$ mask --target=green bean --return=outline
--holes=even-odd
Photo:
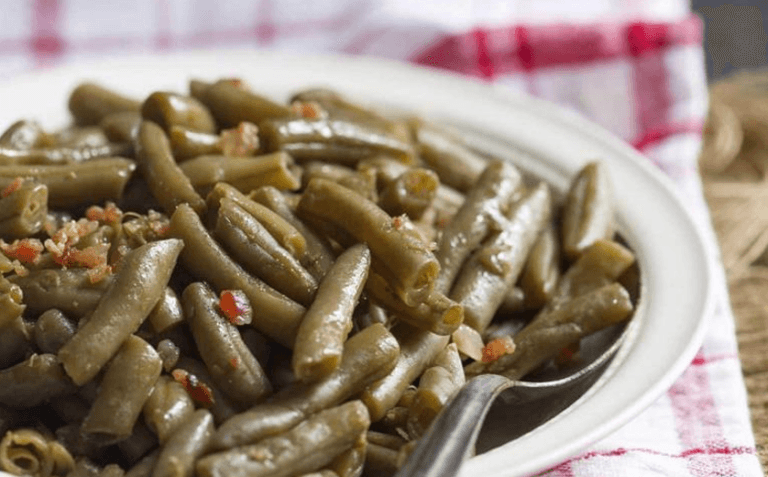
[[[107,367],[101,381],[96,399],[82,425],[82,432],[100,436],[108,442],[115,442],[131,437],[134,426],[160,375],[162,367],[161,359],[153,347],[137,336],[129,335]]]
[[[47,186],[28,181],[23,181],[20,186],[4,197],[0,198],[0,236],[9,239],[17,239],[32,236],[41,230],[46,219],[48,211],[48,190]]]
[[[251,122],[260,126],[262,122],[268,119],[288,117],[291,113],[288,108],[257,95],[228,81],[219,81],[210,85],[199,82],[190,84],[192,95],[208,107],[220,127],[224,128],[235,127],[243,121]]]
[[[394,330],[395,335],[400,343],[400,354],[393,370],[384,377],[365,389],[360,398],[367,406],[373,422],[381,420],[387,411],[395,406],[407,388],[427,367],[447,344],[449,336],[441,336],[428,332],[416,329],[401,322]]]
[[[486,237],[496,217],[503,216],[519,191],[522,178],[513,165],[500,161],[491,161],[487,166],[472,189],[468,193],[466,199],[453,218],[445,228],[437,246],[436,255],[441,267],[435,286],[439,292],[448,293],[464,261]]]
[[[151,477],[191,477],[194,472],[195,462],[205,451],[214,431],[214,425],[211,412],[200,408],[175,431],[161,449]]]
[[[137,463],[132,466],[125,475],[125,477],[151,477],[151,476],[159,455],[159,450],[155,450],[144,457]]]
[[[26,120],[19,120],[13,124],[0,135],[0,148],[9,148],[19,150],[26,150],[49,145],[50,139],[38,122]]]
[[[633,306],[626,290],[616,282],[571,299],[564,303],[559,308],[552,310],[544,309],[525,327],[513,337],[516,346],[513,353],[504,355],[498,359],[489,363],[476,362],[464,368],[468,377],[487,372],[501,374],[513,379],[519,379],[567,346],[590,334],[608,326],[621,322],[630,316]]]
[[[161,375],[157,381],[142,410],[144,420],[149,429],[155,433],[160,443],[165,443],[172,434],[194,413],[195,407],[193,402],[186,390],[180,383],[165,375]]]
[[[300,186],[300,181],[296,173],[292,168],[293,160],[291,156],[283,152],[268,154],[246,158],[221,156],[199,156],[184,162],[179,166],[195,188],[206,194],[217,182],[227,182],[239,190],[246,193],[263,186],[272,186],[282,190],[297,190]]]
[[[409,411],[407,426],[409,435],[415,438],[423,435],[430,424],[446,404],[459,390],[465,384],[465,377],[461,359],[456,344],[451,343],[439,353],[430,367],[426,369],[419,379],[419,384]]]
[[[321,279],[327,272],[334,260],[334,256],[327,241],[319,236],[296,217],[284,195],[274,187],[261,187],[252,193],[253,200],[267,207],[280,216],[299,231],[305,239],[306,245],[306,253],[299,259],[303,266],[317,279]]]
[[[452,289],[450,297],[464,307],[464,320],[470,326],[481,332],[487,327],[510,288],[514,285],[541,230],[545,227],[550,215],[550,193],[547,184],[541,183],[515,205],[506,223],[502,223],[502,230],[492,234],[470,258],[464,265]]]
[[[250,302],[251,307],[258,312],[251,323],[256,328],[279,343],[289,348],[293,346],[297,329],[305,311],[304,307],[282,295],[264,283],[247,273],[227,255],[209,234],[198,217],[189,205],[181,204],[171,218],[169,235],[184,240],[185,246],[180,256],[183,264],[193,275],[210,283],[219,290],[231,289],[243,291]]]
[[[142,103],[141,112],[144,119],[155,122],[168,133],[172,126],[179,126],[194,131],[211,134],[216,132],[216,124],[208,109],[199,101],[192,97],[174,93],[164,92],[154,92]]]
[[[387,155],[408,164],[415,162],[415,153],[410,144],[395,136],[362,124],[327,118],[309,119],[301,118],[272,119],[259,124],[261,138],[266,150],[273,151],[281,150],[290,154],[298,161],[323,160],[345,164],[355,164],[361,160],[378,155]]]
[[[522,311],[526,305],[526,296],[524,291],[518,286],[514,286],[508,290],[499,306],[497,313],[498,314],[503,316],[513,314]],[[529,306],[535,308],[533,303]]]
[[[131,144],[124,143],[118,144],[108,143],[97,145],[69,146],[57,146],[48,148],[20,150],[4,147],[0,147],[0,164],[5,165],[62,165],[90,161],[101,158],[130,155],[131,151]]]
[[[562,277],[550,301],[545,307],[549,309],[557,308],[564,302],[617,280],[622,274],[634,264],[635,258],[632,252],[616,242],[605,240],[597,240],[582,253],[579,259],[568,268]]]
[[[348,249],[340,255],[319,286],[315,298],[305,315],[298,330],[292,360],[293,371],[297,378],[304,381],[316,381],[330,374],[340,363],[345,340],[352,327],[352,314],[362,292],[370,266],[370,250],[363,244],[358,244]]]
[[[55,145],[54,147],[79,148],[94,148],[109,145],[110,141],[102,129],[98,126],[71,126],[55,133],[52,138]]]
[[[211,390],[212,402],[206,403],[202,403],[212,414],[216,423],[220,424],[235,415],[240,411],[239,407],[233,402],[215,385],[208,369],[203,363],[195,359],[182,356],[177,364],[176,369],[186,372],[188,382],[195,382]]]
[[[258,405],[247,411],[232,417],[220,426],[214,438],[213,446],[218,449],[225,449],[255,442],[265,437],[285,431],[296,425],[307,416],[326,408],[337,405],[358,393],[374,382],[387,375],[395,364],[400,350],[397,340],[380,324],[374,324],[349,338],[345,344],[340,364],[331,374],[314,383],[295,383],[276,394],[269,403]]]
[[[522,304],[527,308],[541,308],[551,299],[560,277],[560,271],[559,267],[560,253],[559,241],[555,227],[551,223],[542,232],[531,250],[520,278],[520,290],[524,297]]]
[[[338,477],[340,476],[336,473],[332,471],[327,469],[325,469],[315,472],[306,473],[299,476],[297,477]]]
[[[478,180],[487,164],[486,160],[449,136],[435,128],[423,125],[416,130],[417,145],[420,156],[437,174],[442,182],[460,191],[465,192],[469,191]]]
[[[179,162],[203,155],[214,155],[222,153],[221,141],[218,135],[191,130],[177,125],[169,127],[168,134],[174,158]]]
[[[1,326],[0,329],[0,369],[10,366],[22,360],[33,351],[32,334],[33,325],[20,316]]]
[[[563,251],[568,258],[574,260],[590,245],[599,239],[611,239],[614,233],[613,217],[614,213],[611,186],[608,172],[602,163],[593,162],[584,166],[572,182],[564,205],[562,223],[562,235]]]
[[[148,319],[154,333],[159,334],[163,333],[175,327],[184,322],[184,315],[180,301],[174,290],[170,287],[166,287],[161,297],[155,306],[150,312]]]
[[[379,114],[371,109],[352,103],[337,92],[328,89],[318,88],[314,88],[297,93],[291,97],[290,102],[313,102],[319,105],[331,118],[346,120],[352,122],[365,124],[376,129],[392,133],[396,133],[397,125],[392,121]]]
[[[235,402],[244,405],[252,405],[271,393],[272,389],[260,365],[244,344],[236,327],[220,314],[218,310],[219,298],[203,283],[197,282],[188,286],[184,291],[182,297],[186,317],[201,356],[217,386],[230,398]]]
[[[205,201],[198,195],[189,179],[176,163],[173,157],[168,139],[162,129],[154,123],[145,120],[140,124],[134,145],[137,159],[143,170],[143,175],[146,180],[153,195],[163,207],[168,214],[172,213],[180,203],[187,203],[199,214],[203,214],[206,209]]]
[[[214,234],[246,270],[259,277],[279,292],[305,306],[311,303],[317,290],[317,281],[301,265],[298,260],[280,245],[263,225],[235,202],[227,198],[223,198],[220,203]]]
[[[142,121],[142,117],[139,111],[124,111],[109,114],[103,117],[99,124],[99,126],[104,132],[110,141],[118,143],[132,143],[137,130]]]
[[[356,171],[346,166],[318,161],[312,161],[303,165],[302,184],[305,188],[311,179],[316,178],[328,179],[352,190],[372,201],[377,202],[378,198],[376,186],[376,179],[374,171]]]
[[[226,183],[217,183],[208,195],[206,199],[209,211],[218,211],[220,203],[223,198],[228,198],[247,212],[263,225],[274,239],[294,257],[301,260],[307,251],[307,241],[300,231],[293,225],[271,209],[251,199],[232,186]]]
[[[76,389],[62,367],[61,363],[55,355],[47,354],[34,354],[22,362],[0,371],[0,404],[11,407],[24,409],[33,407],[46,401],[63,395],[75,393]]]
[[[405,172],[400,176],[381,193],[380,206],[391,216],[405,214],[414,219],[419,219],[432,203],[437,193],[439,182],[437,175],[431,170],[420,168],[414,168]]]
[[[359,477],[362,473],[366,458],[367,446],[366,433],[361,433],[351,448],[345,451],[336,457],[328,464],[328,468],[336,475],[340,477]]]
[[[117,93],[92,83],[83,83],[74,89],[71,94],[69,99],[68,106],[71,113],[78,125],[94,125],[99,123],[106,115],[117,112],[128,111],[134,111],[139,112],[141,103],[123,96]]]
[[[23,293],[28,312],[34,315],[38,315],[52,308],[58,309],[66,315],[76,320],[90,314],[96,307],[107,289],[114,281],[114,274],[93,284],[88,275],[88,270],[81,268],[59,269],[49,269],[31,270],[27,276],[12,276],[8,279],[20,288]]]
[[[37,477],[49,477],[55,473],[61,475],[74,467],[74,458],[59,444],[51,441],[34,429],[25,428],[7,432],[0,443],[0,469],[18,475],[33,475]]]
[[[88,321],[82,325],[72,339],[62,347],[58,354],[67,372],[76,384],[81,385],[91,380],[115,354],[123,341],[139,328],[163,294],[184,243],[180,240],[169,239],[147,244],[131,251],[123,259],[113,285],[107,290]]]
[[[48,187],[48,204],[49,208],[66,209],[107,200],[117,200],[121,198],[125,186],[136,167],[134,162],[128,159],[117,157],[95,159],[82,163],[47,165],[0,165],[0,189],[7,187],[18,177],[33,180]]]
[[[398,451],[373,443],[368,444],[366,459],[366,476],[370,476],[381,477],[394,475],[398,469]]]
[[[359,435],[367,430],[370,420],[366,407],[359,401],[352,401],[333,408],[319,412],[284,434],[265,439],[257,444],[209,455],[199,460],[197,464],[197,472],[201,477],[236,476],[242,475],[289,476],[303,473],[321,468],[328,464],[338,455],[353,445]]]
[[[75,334],[76,328],[75,324],[71,321],[58,309],[49,309],[38,317],[34,325],[34,340],[38,348],[44,353],[56,354],[63,345]]]
[[[0,328],[10,325],[16,320],[21,318],[26,306],[23,301],[24,295],[22,288],[0,275]]]
[[[327,180],[315,179],[310,182],[299,202],[298,212],[327,222],[347,232],[356,240],[368,244],[377,272],[393,280],[393,288],[406,304],[412,305],[417,301],[429,295],[440,269],[437,261],[427,245],[415,236],[406,232],[399,225],[401,221],[392,218],[375,204],[350,190]],[[380,268],[376,268],[377,260]]]

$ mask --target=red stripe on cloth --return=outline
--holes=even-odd
[[[45,66],[51,64],[61,56],[65,49],[65,44],[60,35],[60,4],[59,0],[35,0],[33,7],[32,32],[31,45],[32,50],[37,66]]]
[[[684,44],[699,44],[703,41],[701,19],[697,16],[693,15],[684,20],[673,24],[659,23],[634,23],[629,25],[628,30],[630,53],[634,56],[639,56],[647,52],[665,48],[673,44],[677,45]]]
[[[161,51],[170,49],[172,47],[171,22],[171,7],[168,0],[160,0],[157,2],[156,19],[156,27],[157,33],[155,39],[155,48]]]
[[[473,32],[473,35],[477,44],[477,67],[482,76],[491,79],[494,77],[494,63],[490,56],[488,41],[488,33],[482,29],[478,29]]]
[[[260,45],[265,46],[274,42],[278,34],[277,27],[272,19],[273,13],[273,7],[272,0],[262,0],[258,3],[257,20],[257,25],[255,29],[255,34]]]
[[[645,448],[619,448],[606,450],[592,451],[576,456],[562,463],[545,473],[546,477],[564,477],[563,470],[567,465],[572,476],[573,472],[571,464],[578,461],[582,461],[602,457],[620,457],[628,454],[635,453],[646,454],[673,459],[688,459],[692,456],[717,456],[752,455],[756,454],[756,448],[743,446],[734,446],[732,447],[696,447],[688,449],[676,454],[658,451],[653,449]],[[711,474],[714,475],[736,475],[734,474]]]
[[[690,366],[667,392],[675,418],[678,436],[683,447],[691,450],[685,456],[688,460],[688,469],[692,476],[708,477],[714,475],[736,475],[736,470],[731,451],[732,447],[726,440],[711,387],[707,368],[700,366]]]
[[[642,136],[632,142],[632,145],[637,149],[642,151],[646,148],[664,141],[670,137],[679,134],[701,134],[703,127],[703,122],[699,121],[692,121],[684,123],[675,123],[667,124],[647,130]]]
[[[375,28],[371,30],[365,31],[354,37],[347,45],[342,48],[341,52],[352,54],[358,54],[365,53],[366,49],[379,38],[386,34],[390,29],[386,27],[382,27],[378,28]]]
[[[705,356],[700,353],[692,360],[691,365],[696,366],[701,366],[709,364],[726,360],[738,360],[739,358],[738,354],[734,353],[730,353],[710,356]]]

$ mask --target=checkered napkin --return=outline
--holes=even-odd
[[[0,75],[8,77],[32,69],[126,54],[193,49],[249,46],[296,52],[339,52],[387,57],[455,71],[559,103],[575,110],[629,142],[675,181],[697,218],[708,230],[711,253],[718,253],[695,166],[706,109],[706,82],[703,63],[701,21],[691,14],[686,0],[303,0],[218,1],[214,0],[123,0],[104,2],[85,0],[4,0],[0,17]],[[719,304],[700,352],[672,388],[632,421],[586,451],[542,474],[548,476],[763,476],[756,456],[724,277],[720,269]]]

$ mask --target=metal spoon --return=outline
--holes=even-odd
[[[394,477],[451,477],[457,475],[462,463],[466,459],[477,440],[479,432],[495,398],[505,391],[501,399],[509,405],[503,409],[505,426],[521,426],[513,430],[513,439],[547,421],[565,409],[593,384],[621,346],[632,327],[627,326],[617,330],[604,330],[608,333],[598,337],[597,353],[604,349],[596,358],[580,369],[566,376],[542,381],[518,381],[494,374],[479,375],[469,381],[435,419],[427,432]],[[508,412],[529,404],[536,404],[535,413],[529,408],[520,414],[528,419],[513,419]],[[508,443],[510,429],[506,427],[505,431]]]

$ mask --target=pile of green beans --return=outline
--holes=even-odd
[[[573,180],[565,198],[558,202],[547,184],[524,176],[514,165],[477,153],[456,131],[413,117],[390,117],[354,103],[333,91],[318,88],[298,92],[285,105],[254,93],[239,79],[190,82],[189,94],[156,91],[141,102],[89,82],[76,87],[68,100],[73,125],[52,133],[30,119],[13,123],[0,137],[0,436],[0,469],[18,475],[167,477],[308,476],[340,477],[392,475],[446,403],[474,374],[497,373],[516,379],[542,368],[578,365],[581,338],[629,319],[637,296],[638,273],[633,254],[616,237],[611,189],[603,164],[588,162]]]

